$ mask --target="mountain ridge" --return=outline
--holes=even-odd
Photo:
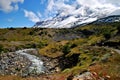
[[[101,18],[93,22],[94,23],[107,23],[116,22],[120,22],[120,15],[109,15],[111,16],[106,16],[108,17]]]
[[[68,20],[68,22],[70,18],[72,20],[73,18],[73,22],[74,20],[74,18],[72,17],[69,16],[71,15],[62,17],[59,18],[55,18],[54,16],[53,20],[49,20],[37,22],[33,27],[40,28],[38,27],[43,28],[73,28],[77,26],[83,25],[91,23],[102,23],[115,22],[120,22],[120,15],[112,15],[100,18],[99,19],[95,18],[91,18],[87,19],[84,21],[79,21],[79,20],[74,22],[69,23],[64,23]],[[63,21],[64,19],[64,22],[61,22],[64,24],[62,26],[60,25],[62,23],[59,24],[60,23],[56,21]],[[67,17],[68,19],[66,19]]]

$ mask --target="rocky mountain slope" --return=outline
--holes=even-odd
[[[103,18],[97,20],[92,23],[107,23],[116,22],[120,22],[120,15],[114,15],[110,16]]]

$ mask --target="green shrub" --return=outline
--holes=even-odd
[[[99,43],[105,40],[105,39],[102,35],[100,36],[92,35],[94,36],[90,36],[88,42],[89,45],[93,45],[97,43]]]
[[[42,47],[47,46],[47,42],[43,41],[41,41],[37,44],[37,48],[44,48]]]
[[[15,30],[15,28],[11,27],[10,26],[9,30]]]
[[[0,53],[4,50],[2,45],[0,45]]]
[[[36,48],[36,44],[32,43],[33,44],[27,44],[26,43],[25,48]]]
[[[65,46],[64,44],[62,51],[64,54],[68,54],[70,52],[70,48],[71,48],[70,44],[66,44]]]
[[[28,33],[30,34],[28,35],[33,35],[34,33],[34,31],[32,31]]]
[[[112,54],[108,53],[104,55],[103,56],[101,59],[102,62],[107,62],[109,58],[111,55]]]

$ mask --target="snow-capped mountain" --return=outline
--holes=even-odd
[[[98,20],[100,21],[102,20],[99,20],[99,19],[109,16],[117,10],[115,9],[113,9],[111,10],[107,8],[97,8],[93,9],[88,7],[82,6],[84,7],[79,6],[81,7],[76,7],[76,9],[72,12],[70,13],[66,11],[68,10],[64,11],[59,11],[57,15],[56,13],[56,16],[50,19],[45,20],[43,21],[37,22],[34,26],[34,27],[47,28],[71,28],[79,25],[86,24],[93,22],[97,20]],[[113,19],[111,18],[110,18],[106,20],[103,19],[102,21],[105,21],[106,23],[106,21],[110,21]],[[116,20],[116,17],[115,18]]]
[[[114,15],[110,16],[96,20],[94,23],[107,23],[116,22],[120,22],[120,15]]]

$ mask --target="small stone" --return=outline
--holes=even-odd
[[[57,67],[55,68],[56,72],[57,72],[61,71],[59,67]]]
[[[108,74],[106,77],[106,78],[110,79],[111,78]]]

